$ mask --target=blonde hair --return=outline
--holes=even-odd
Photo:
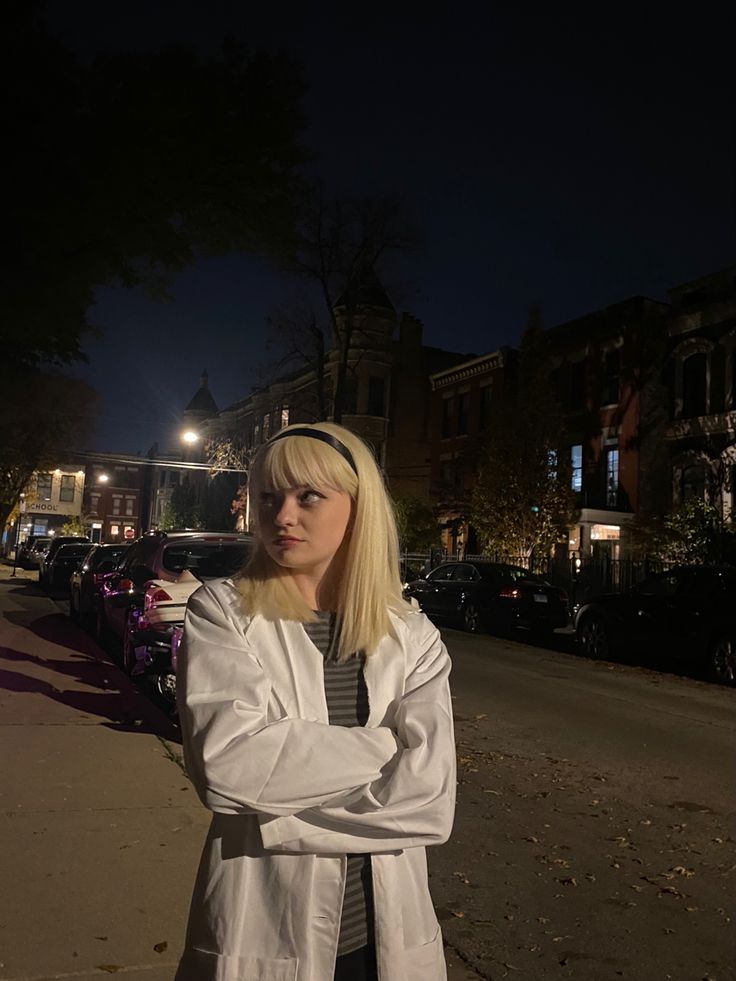
[[[345,544],[345,566],[338,585],[337,612],[341,627],[338,655],[342,661],[358,650],[371,655],[385,635],[393,633],[389,610],[404,616],[412,607],[403,599],[399,568],[399,545],[393,508],[374,457],[362,439],[343,427],[331,422],[288,427],[280,432],[288,433],[290,429],[307,428],[324,432],[338,439],[352,454],[357,474],[338,450],[314,437],[299,435],[278,439],[264,445],[256,456],[249,480],[250,501],[256,502],[262,488],[280,490],[303,485],[328,488],[348,493],[354,502],[352,522]],[[255,527],[256,547],[237,583],[248,614],[260,614],[267,618],[314,622],[316,616],[298,590],[288,570],[278,565],[265,551],[256,519]]]

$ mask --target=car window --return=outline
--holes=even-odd
[[[462,582],[474,581],[479,578],[478,574],[473,566],[466,563],[458,563],[454,570],[453,581],[464,581]]]
[[[128,546],[122,545],[118,546],[111,546],[97,547],[94,555],[90,555],[87,560],[88,563],[92,569],[96,568],[103,562],[108,562],[112,561],[117,565],[121,564],[128,551]]]
[[[89,547],[82,545],[62,545],[57,552],[57,558],[83,557],[89,552]]]
[[[455,565],[443,565],[432,571],[427,577],[428,581],[447,581],[451,579],[455,569]]]
[[[166,546],[163,553],[162,564],[166,571],[177,574],[187,570],[200,579],[227,577],[236,573],[243,567],[249,557],[251,546],[247,543],[228,543],[188,542],[174,544]]]

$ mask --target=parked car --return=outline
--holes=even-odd
[[[52,536],[29,536],[21,545],[18,552],[17,561],[18,565],[25,569],[30,569],[38,567],[40,563],[41,556],[48,548],[53,540]]]
[[[48,588],[48,567],[53,560],[56,553],[62,546],[70,544],[78,544],[87,543],[89,548],[93,544],[88,537],[84,536],[59,536],[54,538],[46,552],[42,554],[39,566],[39,571],[38,575],[39,581],[44,588]]]
[[[82,562],[72,574],[69,584],[70,606],[70,616],[73,621],[87,625],[94,622],[97,607],[98,591],[106,575],[112,572],[125,553],[130,543],[125,542],[112,544],[97,544],[90,549]]]
[[[650,577],[623,593],[594,596],[581,604],[575,615],[576,636],[582,652],[591,657],[606,659],[623,650],[630,653],[688,661],[706,670],[710,677],[719,683],[733,685],[736,665],[736,569],[710,566],[682,566]]]
[[[68,594],[69,582],[72,574],[83,561],[90,550],[89,543],[67,543],[57,549],[51,559],[46,565],[45,574],[47,591],[52,594]]]
[[[106,577],[101,589],[97,615],[97,636],[102,641],[109,638],[121,645],[124,668],[132,675],[150,674],[162,695],[173,701],[174,681],[171,666],[171,634],[175,625],[182,623],[188,599],[204,580],[227,577],[236,573],[245,564],[252,547],[252,536],[234,533],[196,532],[163,532],[146,535],[132,544],[118,568]]]
[[[503,563],[456,561],[439,566],[424,576],[409,583],[404,592],[406,597],[416,599],[424,612],[434,619],[458,621],[471,633],[483,629],[506,630],[516,626],[525,627],[540,633],[551,633],[555,628],[567,626],[569,618],[567,593],[523,568]]]

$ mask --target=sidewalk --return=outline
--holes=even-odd
[[[0,880],[5,884],[0,899],[0,980],[5,981],[47,981],[70,978],[80,981],[120,973],[129,981],[171,981],[182,945],[190,894],[209,815],[199,802],[182,770],[176,735],[170,725],[84,632],[75,627],[36,586],[36,572],[19,570],[13,579],[11,566],[0,563],[0,728],[3,750],[0,760]],[[454,962],[450,967],[449,981],[468,981],[479,976]]]

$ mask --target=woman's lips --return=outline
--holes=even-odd
[[[287,537],[280,537],[275,539],[275,543],[278,547],[285,548],[289,548],[301,543],[303,541],[297,538]]]

